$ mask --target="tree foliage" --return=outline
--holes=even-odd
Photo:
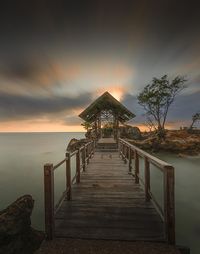
[[[91,127],[92,129],[92,124],[89,122],[86,121],[80,124],[84,127],[85,130],[86,128],[87,132]]]
[[[149,122],[154,125],[155,129],[160,133],[164,133],[165,125],[170,105],[172,104],[174,100],[178,93],[179,93],[186,87],[185,85],[186,79],[182,76],[177,76],[172,80],[170,81],[167,75],[165,75],[160,78],[156,78],[154,77],[151,83],[147,85],[139,95],[138,98],[139,104],[145,109],[148,121]]]

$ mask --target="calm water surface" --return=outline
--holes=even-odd
[[[32,220],[33,227],[40,229],[44,229],[44,222],[43,187],[43,165],[48,162],[56,163],[63,159],[68,142],[73,138],[83,138],[85,133],[0,133],[0,209],[4,208],[20,196],[26,194],[31,194],[35,200],[35,205]],[[181,158],[172,154],[157,154],[158,157],[174,165],[175,166],[176,188],[176,230],[177,244],[188,246],[191,248],[191,254],[196,254],[200,253],[200,168],[200,158]],[[159,199],[161,204],[163,195],[162,188],[162,175],[156,168],[151,168],[152,189],[155,196]],[[55,197],[58,198],[64,190],[65,182],[65,174],[64,165],[55,171]]]

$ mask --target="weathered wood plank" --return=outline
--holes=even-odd
[[[138,229],[118,228],[112,229],[114,228],[94,227],[85,227],[69,228],[65,227],[68,225],[63,225],[63,227],[60,227],[58,232],[57,233],[57,237],[69,237],[73,238],[94,239],[99,239],[114,240],[118,239],[123,240],[140,240],[157,241],[161,241],[163,240],[163,236],[162,232],[153,231],[153,230],[149,231],[145,229]]]
[[[135,183],[135,179],[128,173],[130,165],[126,165],[119,157],[118,153],[104,152],[103,157],[101,152],[97,152],[86,167],[86,171],[81,173],[81,180],[79,184],[72,186],[72,193],[73,199],[70,201],[65,200],[56,215],[55,221],[56,237],[71,237],[78,238],[101,239],[126,240],[147,240],[149,241],[157,239],[164,240],[164,234],[163,223],[153,206],[151,202],[145,202],[145,193],[139,184]]]
[[[116,201],[114,202],[94,202],[92,204],[90,203],[78,200],[74,201],[69,203],[71,204],[67,204],[66,201],[62,203],[62,208],[59,209],[61,209],[67,207],[75,207],[79,206],[86,207],[113,207],[113,211],[114,209],[118,209],[122,207],[122,205],[119,201],[118,204]],[[147,209],[148,208],[156,210],[155,209],[151,203],[144,203],[139,199],[137,199],[133,201],[135,202],[129,202],[123,203],[123,208],[128,210],[132,208],[138,208],[136,207],[142,208],[144,208],[143,207]]]

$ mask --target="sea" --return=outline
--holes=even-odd
[[[84,132],[68,132],[48,133],[0,133],[0,210],[5,208],[19,197],[25,194],[31,194],[35,202],[32,217],[32,226],[37,229],[44,230],[44,187],[43,182],[44,178],[43,174],[44,163],[51,163],[56,164],[64,158],[67,146],[69,142],[72,138],[84,138]],[[176,240],[178,245],[187,246],[191,247],[191,254],[200,254],[200,161],[200,157],[186,157],[182,158],[175,154],[165,153],[159,153],[154,155],[172,164],[175,168],[175,193],[176,215]],[[151,188],[154,195],[158,199],[161,207],[163,203],[163,179],[162,173],[157,169],[151,166]],[[55,202],[60,197],[65,187],[65,169],[64,165],[55,170]],[[75,172],[75,161],[72,161],[72,176]],[[140,174],[143,174],[142,169]]]

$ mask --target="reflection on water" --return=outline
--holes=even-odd
[[[32,218],[32,222],[33,226],[39,229],[43,229],[44,225],[43,184],[43,165],[47,162],[57,163],[64,158],[65,150],[68,143],[71,138],[81,138],[85,135],[82,133],[14,133],[5,134],[1,133],[0,138],[0,209],[4,208],[20,196],[26,194],[31,194],[35,200],[35,206]],[[199,253],[200,247],[199,238],[200,240],[200,189],[199,185],[200,179],[200,158],[179,158],[178,156],[170,154],[157,154],[156,156],[174,165],[175,169],[176,185],[175,194],[176,192],[176,230],[177,244],[191,247],[191,254],[195,254]],[[151,167],[151,188],[153,193],[162,205],[163,192],[162,177],[162,173],[153,167]],[[55,198],[58,199],[65,187],[65,167],[64,165],[55,170]]]

